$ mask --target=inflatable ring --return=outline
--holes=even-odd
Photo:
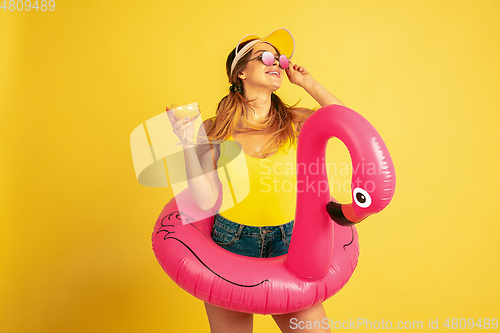
[[[388,205],[394,193],[395,185],[394,167],[386,146],[377,132],[370,123],[354,111],[340,105],[330,105],[314,112],[304,124],[299,135],[297,151],[297,199],[294,229],[288,254],[273,258],[251,258],[229,252],[215,244],[211,238],[214,216],[222,201],[222,185],[217,203],[210,211],[203,211],[198,208],[187,188],[165,206],[156,223],[152,236],[153,250],[162,268],[180,287],[201,300],[214,305],[236,311],[261,314],[278,314],[294,312],[310,307],[331,297],[347,283],[357,264],[359,252],[357,231],[352,224],[380,211]],[[324,157],[328,140],[336,136],[346,145],[350,153],[353,166],[352,185],[352,203],[344,205],[333,202],[330,196]],[[321,172],[312,172],[308,166],[322,160]],[[179,211],[177,201],[182,203],[182,207],[190,207],[189,210]],[[367,167],[373,168],[368,173]]]

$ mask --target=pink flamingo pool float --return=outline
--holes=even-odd
[[[262,314],[277,314],[294,312],[324,301],[335,294],[347,283],[357,264],[359,253],[358,235],[354,224],[384,209],[392,199],[395,188],[395,178],[394,167],[386,145],[372,125],[355,111],[339,105],[330,105],[315,111],[304,124],[299,135],[297,151],[297,195],[295,223],[288,254],[273,258],[251,258],[228,252],[213,242],[210,236],[216,213],[222,202],[222,185],[217,203],[210,211],[202,211],[197,207],[187,188],[174,198],[165,206],[156,223],[152,236],[153,250],[162,268],[180,287],[201,300],[220,307],[243,312]],[[350,153],[353,166],[351,185],[352,202],[348,204],[337,204],[330,195],[325,164],[322,163],[323,172],[310,172],[309,164],[324,161],[328,140],[336,136],[346,145]],[[177,202],[191,209],[179,211]]]

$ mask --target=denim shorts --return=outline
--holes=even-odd
[[[227,250],[234,253],[250,257],[265,258],[280,256],[288,253],[289,246],[293,228],[294,221],[282,225],[258,227],[243,225],[229,220],[216,213],[211,236],[215,243]]]

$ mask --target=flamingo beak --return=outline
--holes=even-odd
[[[338,224],[344,226],[351,226],[362,221],[365,218],[361,218],[355,214],[354,209],[353,211],[352,203],[348,204],[340,204],[336,202],[331,201],[327,204],[326,209],[332,220]]]

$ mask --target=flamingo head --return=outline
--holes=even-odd
[[[349,226],[360,222],[369,216],[381,211],[388,205],[392,198],[394,193],[395,178],[393,172],[389,172],[390,168],[384,168],[380,174],[374,174],[372,177],[364,175],[362,182],[358,176],[357,180],[352,182],[353,186],[351,191],[352,197],[352,202],[348,204],[341,204],[331,200],[327,205],[327,211],[333,221],[343,226]]]

